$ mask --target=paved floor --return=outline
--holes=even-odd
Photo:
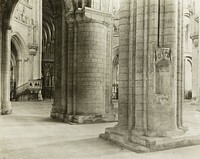
[[[165,151],[143,154],[138,154],[125,149],[124,149],[98,138],[99,133],[104,132],[105,127],[109,127],[114,125],[117,123],[89,124],[91,125],[70,125],[54,121],[49,118],[49,114],[51,103],[49,102],[36,102],[34,103],[24,102],[13,103],[14,107],[13,114],[8,116],[0,116],[0,159],[200,159],[200,146],[187,147],[183,148]],[[200,112],[195,111],[195,107],[188,102],[185,103],[184,116],[185,124],[190,127],[190,131],[200,131]]]

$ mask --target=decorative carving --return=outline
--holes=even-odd
[[[14,15],[15,20],[22,22],[23,24],[30,25],[30,20],[31,22],[30,18],[31,19],[29,15],[29,11],[27,11],[31,9],[27,7],[28,6],[22,3],[19,3],[16,8]],[[28,3],[27,1],[26,3]]]
[[[43,73],[43,76],[53,76],[54,74],[54,63],[52,62],[43,62],[43,71],[42,69]]]
[[[156,90],[156,94],[169,94],[170,92],[170,62],[172,57],[171,56],[171,49],[169,48],[158,48],[155,53],[156,72],[155,71],[156,82],[156,86],[155,84]]]
[[[51,98],[53,97],[54,89],[54,63],[52,62],[44,62],[43,60],[42,65],[42,74],[43,88],[42,93],[44,98]]]
[[[155,53],[155,59],[156,63],[158,63],[163,60],[171,61],[171,49],[169,48],[158,48]]]
[[[39,80],[29,80],[29,88],[28,88],[31,93],[39,93],[39,92],[42,88],[42,80],[38,79]]]
[[[35,44],[29,44],[28,46],[29,50],[29,54],[35,56],[37,52],[38,48],[39,47]]]
[[[156,94],[167,94],[171,91],[169,89],[170,87],[170,74],[169,63],[166,59],[162,59],[161,62],[160,60],[158,64],[157,62],[156,69]]]
[[[158,95],[156,95],[154,101],[157,105],[158,104],[163,107],[168,106],[166,105],[170,104],[170,100],[168,95],[160,94]]]

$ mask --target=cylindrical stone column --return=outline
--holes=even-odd
[[[77,60],[76,67],[76,95],[76,115],[105,114],[105,95],[106,63],[106,53],[107,43],[106,45],[107,37],[107,26],[102,23],[94,23],[87,22],[85,23],[80,23],[78,27],[78,34],[77,51],[76,62]]]
[[[2,113],[3,115],[10,114],[12,112],[12,108],[10,100],[10,70],[11,52],[11,26],[5,24],[4,28],[3,43],[3,53],[2,68],[3,88],[3,94],[2,109]]]
[[[67,58],[66,49],[66,45],[64,45],[68,42],[66,42],[67,36],[65,33],[62,38],[63,42],[64,41],[63,43],[61,57],[62,55],[61,63],[62,67],[61,65],[61,105],[63,113],[66,113],[67,111],[67,105],[66,107],[67,103],[67,69],[68,71],[67,66]],[[66,29],[66,22],[63,27],[64,31],[63,32],[67,33],[66,31],[67,27]]]
[[[128,90],[129,92],[128,85],[128,69],[129,49],[129,33],[130,26],[129,24],[130,20],[129,15],[130,17],[130,4],[129,0],[121,0],[120,4],[121,6],[120,10],[119,31],[119,44],[120,42],[119,51],[120,52],[119,59],[119,97],[118,116],[118,127],[121,128],[127,128],[128,126]]]

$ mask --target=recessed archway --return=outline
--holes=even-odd
[[[11,113],[12,109],[11,103],[10,100],[10,82],[11,50],[11,44],[15,47],[17,51],[16,60],[18,61],[22,60],[22,58],[20,54],[21,52],[25,52],[29,53],[30,49],[24,43],[22,39],[17,33],[11,34],[12,30],[11,22],[11,18],[14,12],[15,7],[19,0],[6,0],[4,1],[3,14],[2,26],[1,30],[3,34],[2,39],[3,43],[1,48],[3,53],[2,57],[1,57],[3,60],[1,72],[2,82],[0,86],[2,87],[2,92],[0,92],[2,101],[1,100],[1,104],[2,114],[7,114]],[[61,77],[62,63],[62,59],[61,57],[63,53],[66,49],[65,44],[66,38],[66,25],[65,16],[66,12],[68,12],[71,7],[71,0],[43,0],[48,2],[51,6],[52,11],[53,15],[53,21],[55,25],[55,31],[56,29],[54,45],[55,46],[53,52],[54,56],[56,54],[54,62],[55,64],[53,71],[55,75],[55,81],[56,89],[54,94],[57,94],[57,97],[61,95],[60,91],[61,87]],[[19,85],[23,83],[23,78],[21,79],[19,78],[23,76],[23,71],[19,71],[18,84],[16,85]],[[21,66],[17,67],[20,69]],[[61,101],[58,100],[57,103]],[[29,60],[27,57],[27,61]],[[56,103],[55,100],[54,105]],[[42,52],[41,55],[42,57]]]
[[[15,49],[14,53],[15,52],[14,54],[16,62],[16,66],[17,70],[16,68],[17,73],[16,86],[17,87],[23,84],[24,82],[23,74],[24,72],[23,60],[27,57],[28,51],[29,51],[27,46],[24,40],[21,35],[17,32],[13,32],[11,35],[11,52],[13,47],[14,51]]]

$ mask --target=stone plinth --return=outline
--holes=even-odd
[[[183,134],[183,130],[179,130],[172,132],[168,132],[168,136],[164,137],[155,137],[139,136],[132,134],[127,130],[123,130],[119,129],[116,127],[112,128],[107,128],[105,133],[104,134],[100,134],[100,137],[104,139],[114,143],[131,150],[138,153],[152,152],[157,151],[165,150],[183,147],[188,146],[199,145],[200,143],[200,135],[195,135],[189,134],[185,135]]]
[[[183,126],[183,107],[182,109],[183,101],[183,76],[183,62],[182,37],[183,33],[182,22],[182,6],[180,0],[170,0],[163,2],[154,1],[124,0],[121,3],[119,29],[120,44],[119,47],[120,52],[119,59],[119,121],[117,126],[113,128],[107,128],[105,134],[101,134],[100,137],[109,140],[129,149],[138,152],[149,152],[199,144],[199,136],[196,141],[192,134],[187,135],[183,133],[187,130]]]
[[[84,116],[78,115],[74,116],[70,115],[66,116],[65,120],[63,121],[70,124],[86,124],[97,123],[110,122],[114,122],[118,120],[116,115],[114,114],[97,115],[90,114],[92,115],[82,115]]]

